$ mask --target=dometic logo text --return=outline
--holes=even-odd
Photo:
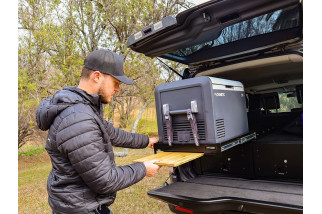
[[[215,96],[225,96],[225,93],[214,93]]]

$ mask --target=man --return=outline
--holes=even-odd
[[[83,213],[105,213],[112,213],[108,207],[114,202],[117,191],[123,189],[136,183],[146,176],[152,176],[161,168],[153,163],[157,160],[141,163],[137,163],[124,166],[116,166],[112,146],[117,146],[129,148],[143,148],[148,147],[152,148],[158,139],[139,134],[129,133],[114,127],[103,118],[102,103],[110,103],[116,92],[120,91],[119,83],[133,84],[133,80],[125,76],[123,70],[123,58],[111,51],[102,49],[91,52],[86,58],[78,87],[65,87],[53,96],[43,101],[38,107],[36,115],[37,123],[40,129],[45,130],[49,129],[46,144],[46,149],[51,159],[52,167],[47,183],[47,189],[49,197],[49,203],[54,213],[60,214]]]

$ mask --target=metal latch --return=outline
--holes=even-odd
[[[170,116],[169,105],[164,103],[163,108],[165,119],[167,130],[168,142],[169,146],[172,146],[173,138],[172,123],[171,114]]]
[[[190,122],[190,124],[192,131],[194,139],[195,145],[198,146],[199,146],[199,137],[198,130],[197,126],[196,119],[195,115],[192,113],[191,109],[187,109],[187,117]]]

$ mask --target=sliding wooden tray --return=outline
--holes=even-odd
[[[156,164],[161,166],[165,166],[176,167],[185,163],[191,161],[200,157],[204,155],[204,153],[193,153],[175,152],[163,152],[156,154],[152,155],[142,158],[133,161],[134,163],[138,162],[142,162],[151,160],[155,159],[160,160],[154,164]]]

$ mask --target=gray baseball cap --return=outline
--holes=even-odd
[[[119,80],[119,81],[129,85],[133,85],[134,81],[126,76],[125,76],[123,68],[124,63],[123,58],[119,55],[118,54],[106,49],[100,49],[92,52],[87,56],[84,62],[84,67],[85,67],[92,70],[99,71],[104,74],[108,74]]]

